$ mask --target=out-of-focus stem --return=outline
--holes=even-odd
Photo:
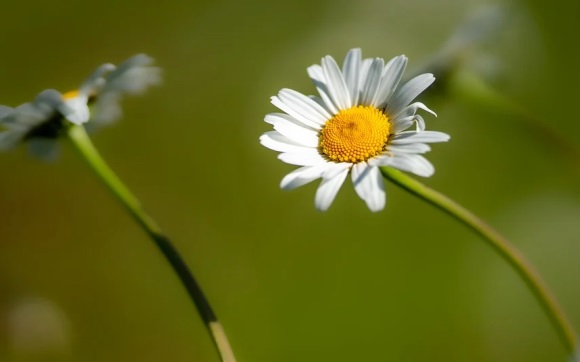
[[[176,249],[162,231],[158,225],[145,211],[139,201],[117,176],[100,155],[92,143],[85,130],[82,126],[73,125],[68,128],[68,137],[79,152],[96,174],[151,238],[171,266],[194,303],[198,312],[205,324],[223,361],[228,362],[236,362],[235,358],[227,336],[197,281]]]

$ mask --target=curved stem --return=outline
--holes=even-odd
[[[382,167],[381,171],[385,177],[399,186],[445,212],[473,230],[478,234],[503,257],[520,276],[534,295],[553,324],[566,347],[571,355],[576,352],[577,344],[576,333],[553,295],[539,274],[521,252],[504,237],[471,212],[446,196],[428,187],[399,171],[388,167]]]
[[[157,224],[144,210],[140,202],[116,175],[99,154],[82,126],[73,125],[68,130],[68,137],[96,174],[123,205],[151,238],[174,270],[194,303],[198,312],[206,326],[221,357],[223,362],[235,362],[235,358],[227,337],[221,325],[197,281],[176,249]]]

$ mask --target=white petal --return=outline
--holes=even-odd
[[[13,108],[2,105],[0,105],[0,121],[1,123],[3,119],[13,112],[14,109]]]
[[[370,68],[374,61],[374,59],[372,58],[365,58],[367,59],[363,59],[361,65],[361,69],[359,77],[359,88],[361,92],[364,85],[368,76],[368,73]],[[359,99],[359,105],[360,103],[360,97]]]
[[[402,109],[408,105],[435,80],[434,76],[431,74],[422,74],[412,79],[404,85],[393,95],[392,99],[387,106],[387,113],[396,115],[400,113]]]
[[[356,105],[358,103],[359,91],[359,80],[361,65],[361,50],[358,48],[354,49],[351,49],[347,54],[344,61],[342,70],[347,87],[349,90],[352,105]]]
[[[278,96],[283,102],[292,107],[301,114],[316,122],[320,125],[324,125],[331,116],[329,112],[318,104],[308,97],[296,91],[289,89],[282,89],[278,94]]]
[[[272,124],[275,130],[297,144],[309,147],[317,147],[319,142],[318,136],[318,132],[304,126],[289,115],[281,114],[268,114],[265,118],[265,122]]]
[[[90,112],[88,106],[88,97],[82,93],[77,96],[69,99],[65,99],[64,103],[67,107],[60,107],[59,110],[63,115],[66,119],[75,124],[79,125],[85,123],[89,120],[90,116]]]
[[[280,187],[285,190],[291,190],[304,185],[317,179],[321,177],[323,172],[326,168],[324,164],[321,166],[307,166],[299,168],[286,175],[282,180],[280,184]]]
[[[388,101],[393,94],[403,74],[407,64],[407,58],[402,55],[392,59],[386,64],[384,68],[380,86],[372,102],[375,107],[381,109],[385,107]]]
[[[398,145],[394,145],[392,144],[388,146],[388,151],[386,152],[401,153],[414,153],[412,154],[421,153],[425,153],[430,151],[431,150],[430,146],[424,143],[409,143],[411,144]]]
[[[271,99],[271,103],[278,108],[302,123],[307,126],[313,129],[320,129],[321,127],[317,121],[311,119],[308,115],[304,115],[300,113],[297,109],[295,109],[291,106],[285,103],[276,96],[272,96]]]
[[[410,172],[423,177],[430,177],[434,172],[434,166],[426,159],[423,156],[415,154],[396,154],[392,156],[380,156],[371,160],[373,165],[380,166],[389,166],[403,171]]]
[[[102,125],[111,123],[121,118],[122,114],[122,109],[120,103],[122,96],[121,92],[108,92],[99,94],[93,106],[93,115],[91,121],[91,123],[97,122]]]
[[[409,114],[413,114],[419,109],[425,110],[426,111],[437,117],[436,113],[421,102],[414,102],[403,109],[400,113],[409,112]]]
[[[343,163],[328,162],[327,168],[325,170],[321,176],[325,179],[329,179],[333,178],[337,175],[339,174],[346,169],[350,169],[352,165],[352,163],[348,163],[342,162]]]
[[[406,129],[410,126],[408,122],[416,122],[418,131],[425,131],[425,123],[423,117],[414,113],[419,109],[422,109],[436,116],[436,113],[420,102],[416,102],[406,107],[394,118],[393,123],[395,133],[398,133]]]
[[[412,131],[399,132],[401,133],[396,134],[391,142],[393,144],[406,144],[418,142],[421,143],[426,143],[445,142],[449,140],[450,136],[446,133],[435,131],[424,131],[420,132]]]
[[[152,65],[155,60],[145,54],[137,54],[122,63],[106,77],[106,82],[103,88],[103,93],[111,93],[109,92],[128,94],[140,94],[150,86],[159,84],[162,80],[161,69]]]
[[[384,207],[386,202],[386,195],[383,180],[378,168],[369,166],[364,162],[361,163],[355,164],[352,169],[352,180],[355,190],[360,198],[364,200],[367,206],[373,212],[381,211]]]
[[[417,131],[420,132],[424,131],[426,127],[425,124],[425,122],[422,116],[417,114],[415,115],[415,119],[417,126]]]
[[[319,93],[327,108],[332,114],[336,114],[339,110],[337,106],[332,99],[328,87],[327,82],[323,73],[322,67],[319,65],[313,65],[306,69],[308,73]]]
[[[329,208],[336,196],[348,173],[348,169],[345,169],[334,177],[329,179],[324,179],[321,183],[316,192],[315,199],[315,205],[317,209],[321,211],[325,211]]]
[[[15,131],[11,129],[0,132],[0,151],[3,151],[11,149],[18,145],[23,139],[25,132]]]
[[[313,95],[308,95],[308,99],[309,98],[316,103],[321,107],[325,109],[329,114],[332,112],[328,107],[324,100],[321,97]]]
[[[316,149],[308,149],[308,150],[297,152],[282,153],[277,156],[282,161],[286,163],[301,166],[313,166],[322,165],[328,162],[320,155]]]
[[[7,113],[1,121],[6,127],[11,129],[19,128],[24,132],[32,127],[36,126],[40,123],[45,122],[55,111],[50,105],[44,104],[26,103],[17,107],[11,112]]]
[[[396,115],[390,115],[395,121],[400,118],[406,118],[412,116],[414,116],[416,112],[416,109],[411,107],[412,106],[409,106],[404,108]]]
[[[301,145],[295,143],[290,140],[276,131],[271,131],[263,134],[260,138],[260,143],[264,146],[275,151],[289,153],[298,153],[313,149],[310,147],[305,147]]]
[[[411,115],[407,117],[402,117],[397,118],[392,121],[393,133],[397,134],[405,130],[415,123],[415,115]]]
[[[105,82],[104,75],[116,69],[116,67],[112,64],[107,63],[100,66],[85,80],[79,89],[79,92],[89,96],[94,93],[101,89]]]
[[[381,76],[384,65],[384,60],[380,58],[375,58],[372,62],[364,80],[364,82],[361,88],[361,94],[359,104],[364,105],[371,105],[380,84]]]
[[[313,82],[315,86],[319,83],[325,85],[326,85],[326,80],[323,73],[322,68],[319,64],[314,64],[307,68],[307,72]]]
[[[322,68],[327,84],[329,92],[335,104],[341,109],[346,109],[350,108],[352,104],[348,89],[342,74],[335,60],[331,56],[327,56],[322,59]]]
[[[63,102],[62,95],[57,91],[53,89],[48,89],[41,92],[37,95],[32,103],[34,106],[47,105],[53,110],[57,109],[62,106]],[[20,105],[23,106],[25,105]],[[16,107],[19,108],[21,107]]]

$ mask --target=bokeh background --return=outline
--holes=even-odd
[[[472,361],[567,361],[568,356],[544,313],[515,273],[481,240],[449,217],[392,185],[387,185],[388,199],[385,211],[372,215],[346,182],[328,213],[318,213],[313,206],[315,183],[287,193],[278,189],[279,180],[294,167],[278,162],[275,153],[260,146],[257,137],[271,127],[263,122],[264,114],[275,111],[268,98],[284,87],[314,93],[305,68],[329,53],[341,62],[348,49],[361,46],[364,56],[389,58],[402,53],[410,57],[409,75],[427,65],[467,16],[478,9],[499,6],[505,17],[495,32],[467,47],[422,101],[438,112],[438,119],[426,115],[428,128],[452,134],[451,143],[436,145],[429,155],[438,172],[425,182],[475,211],[510,238],[534,263],[551,286],[576,328],[580,330],[580,158],[580,124],[575,108],[580,80],[577,69],[580,4],[577,0],[556,2],[533,0],[511,3],[487,3],[477,0],[404,0],[193,1],[24,1],[3,0],[0,27],[0,104],[14,106],[27,101],[44,88],[73,89],[100,63],[122,61],[135,53],[146,52],[164,69],[164,84],[139,97],[125,99],[123,121],[94,134],[93,140],[110,163],[169,234],[200,281],[223,324],[240,361]],[[219,361],[210,340],[184,291],[152,243],[105,189],[64,139],[58,160],[49,164],[29,157],[24,147],[0,155],[0,361]],[[510,107],[482,95],[464,81],[468,73],[520,106]]]

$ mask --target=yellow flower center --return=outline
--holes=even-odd
[[[77,90],[72,90],[67,92],[62,95],[63,99],[66,100],[72,99],[78,96],[79,95],[79,91]]]
[[[357,106],[346,110],[342,110],[332,118],[328,120],[320,132],[319,139],[319,147],[322,153],[332,160],[339,162],[350,162],[355,163],[367,160],[381,153],[384,149],[391,131],[391,125],[387,116],[380,110],[371,106]]]

